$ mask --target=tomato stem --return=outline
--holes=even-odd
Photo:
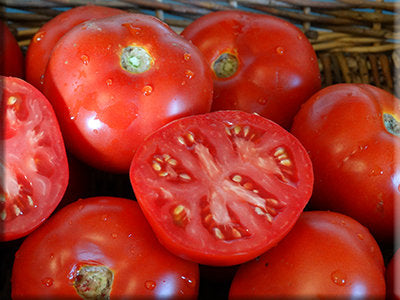
[[[236,72],[238,68],[238,58],[234,55],[231,53],[224,53],[219,56],[215,62],[214,62],[212,67],[215,74],[218,78],[227,78],[233,76]]]
[[[124,48],[121,56],[121,66],[126,70],[133,73],[142,73],[150,69],[153,61],[151,56],[144,48],[136,46],[129,46]]]
[[[75,279],[74,286],[78,294],[84,299],[108,299],[111,291],[111,287],[113,282],[113,273],[107,267],[103,266],[96,266],[84,265],[79,271]]]
[[[383,119],[386,130],[390,133],[397,136],[400,136],[400,126],[399,121],[396,120],[393,115],[386,113],[383,114]]]

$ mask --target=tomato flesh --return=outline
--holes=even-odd
[[[4,178],[1,182],[0,191],[1,200],[0,205],[1,209],[0,214],[2,227],[1,240],[16,239],[29,233],[47,218],[59,203],[65,191],[68,181],[68,165],[63,141],[55,115],[50,104],[44,96],[32,86],[21,79],[9,77],[1,77],[0,82],[2,86],[2,112],[5,117],[1,125],[2,139],[4,155],[0,158]]]
[[[132,162],[130,173],[133,190],[146,216],[161,242],[175,254],[204,264],[215,265],[230,265],[240,263],[255,257],[277,243],[291,228],[310,197],[313,183],[312,168],[307,154],[299,142],[290,134],[278,125],[262,117],[238,111],[225,111],[184,118],[168,124],[146,140],[139,149]]]

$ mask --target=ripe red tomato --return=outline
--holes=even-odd
[[[102,18],[124,13],[124,11],[116,8],[98,6],[94,5],[86,5],[84,6],[80,6],[64,11],[43,25],[34,36],[27,50],[25,64],[25,68],[26,80],[41,90],[43,83],[45,70],[52,50],[60,38],[67,32],[75,26],[88,20]]]
[[[308,155],[298,140],[277,124],[260,116],[240,111],[221,111],[182,118],[168,124],[149,137],[138,149],[132,161],[130,176],[134,192],[145,215],[162,244],[176,255],[207,265],[221,266],[238,264],[256,257],[277,243],[292,227],[308,201],[312,191],[313,179],[312,167]]]
[[[11,76],[16,77],[23,78],[24,74],[24,59],[23,54],[14,35],[12,33],[9,28],[4,22],[0,21],[0,75],[7,76]]]
[[[389,300],[400,300],[400,250],[397,250],[394,254],[392,258],[390,260],[387,266],[386,273],[387,295],[386,299]]]
[[[400,101],[388,92],[369,85],[357,84],[338,84],[326,88],[317,93],[307,101],[295,118],[291,132],[300,140],[309,153],[314,166],[315,178],[315,189],[310,204],[310,208],[331,210],[341,212],[354,218],[370,229],[376,238],[380,241],[393,242],[395,206],[400,216],[399,188],[400,184],[400,166],[396,155],[400,148],[399,128],[398,121],[400,117]]]
[[[66,189],[68,182],[68,164],[63,139],[53,110],[49,102],[36,88],[19,78],[0,76],[1,113],[4,118],[0,124],[2,151],[0,158],[2,180],[0,186],[0,241],[17,239],[28,234],[41,224],[54,210],[60,201]]]
[[[12,299],[36,299],[40,298],[75,299],[145,299],[151,298],[174,299],[196,299],[199,285],[199,269],[198,265],[173,256],[158,243],[136,202],[125,198],[105,197],[93,197],[79,200],[63,208],[36,231],[27,237],[16,254],[12,275]]]
[[[366,227],[349,217],[338,213],[324,211],[309,211],[303,213],[296,224],[286,237],[276,246],[255,260],[240,266],[232,282],[228,299],[329,299],[384,299],[385,295],[384,262],[378,245]]]
[[[212,110],[231,109],[237,109],[249,112],[255,112],[270,119],[287,128],[291,123],[294,116],[301,104],[321,87],[320,73],[317,58],[311,44],[303,33],[292,24],[283,20],[272,16],[241,11],[220,11],[205,15],[196,20],[184,29],[182,35],[189,40],[201,50],[213,71],[214,85],[214,96]]]
[[[152,16],[141,14],[122,14],[117,16],[86,22],[75,27],[63,36],[54,48],[45,75],[44,87],[45,93],[52,102],[60,122],[67,146],[77,157],[97,168],[115,172],[128,172],[134,151],[147,135],[172,120],[183,116],[207,112],[210,110],[212,98],[212,84],[211,73],[198,49],[175,33],[171,28]]]

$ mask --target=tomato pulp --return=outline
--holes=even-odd
[[[305,206],[311,194],[313,183],[312,167],[308,155],[298,140],[277,124],[260,116],[239,111],[222,111],[187,117],[171,122],[146,139],[133,158],[130,174],[133,189],[145,215],[162,244],[179,256],[208,265],[235,265],[251,259],[273,246],[290,230]]]
[[[41,224],[54,210],[61,200],[65,192],[68,182],[68,164],[63,140],[55,114],[48,100],[34,87],[21,79],[12,77],[0,77],[1,97],[1,111],[4,118],[0,125],[2,148],[2,156],[0,157],[2,178],[0,188],[0,221],[1,227],[0,240],[11,240],[19,238],[28,234]]]

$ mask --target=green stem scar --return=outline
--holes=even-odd
[[[151,55],[147,52],[144,48],[136,46],[129,46],[124,48],[122,52],[121,59],[121,66],[126,70],[132,73],[142,73],[150,69],[153,62]]]
[[[383,116],[383,120],[386,130],[390,133],[397,136],[400,136],[400,124],[393,116],[393,115],[386,113],[384,113]]]
[[[223,53],[215,60],[212,66],[212,68],[214,72],[218,78],[227,78],[233,76],[236,72],[238,68],[238,58],[234,55],[231,53]]]
[[[113,281],[114,278],[111,270],[104,266],[96,266],[84,265],[79,271],[75,278],[74,285],[76,291],[80,297],[86,300],[104,299],[110,299],[110,294]]]

